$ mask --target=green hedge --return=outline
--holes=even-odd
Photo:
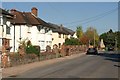
[[[40,53],[39,47],[38,46],[34,46],[30,45],[31,46],[26,46],[26,53],[29,54],[33,53],[37,55],[38,57]]]
[[[81,44],[79,40],[75,38],[73,38],[67,39],[69,38],[66,39],[64,44],[67,45],[80,45]]]

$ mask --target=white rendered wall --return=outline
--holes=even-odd
[[[45,46],[47,46],[47,45],[51,47],[52,49],[52,30],[48,31],[45,35]]]
[[[26,39],[28,35],[27,34],[28,27],[25,25],[15,25],[15,35],[14,32],[14,26],[12,24],[11,29],[11,35],[10,46],[12,46],[11,52],[14,52],[14,44],[15,46],[15,52],[17,52],[19,45],[20,38],[21,36],[21,40]],[[14,34],[15,36],[15,45],[14,42]],[[21,26],[21,31],[20,29]]]
[[[65,41],[65,34],[63,39],[63,34],[61,34],[61,38],[59,38],[59,34],[54,32],[53,34],[52,32],[52,37],[53,39],[52,44],[52,48],[54,44],[60,45],[58,44],[61,43],[61,46]]]

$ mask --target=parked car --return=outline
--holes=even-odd
[[[98,52],[96,48],[88,48],[86,55],[87,54],[98,54]]]
[[[112,47],[108,47],[108,51],[114,51],[114,48]]]

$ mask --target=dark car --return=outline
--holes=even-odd
[[[86,55],[87,54],[98,54],[98,52],[96,48],[88,48]]]
[[[114,48],[112,47],[108,47],[108,51],[114,51]]]

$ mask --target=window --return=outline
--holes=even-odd
[[[61,34],[59,34],[59,38],[61,38]]]
[[[10,34],[10,26],[9,28],[6,24],[6,34]]]
[[[40,26],[37,26],[38,31],[41,32],[39,31],[43,28],[42,25],[38,25]]]
[[[3,18],[4,17],[0,16],[0,25],[3,25]]]
[[[45,33],[45,29],[44,28],[40,30],[40,33],[44,34]]]

